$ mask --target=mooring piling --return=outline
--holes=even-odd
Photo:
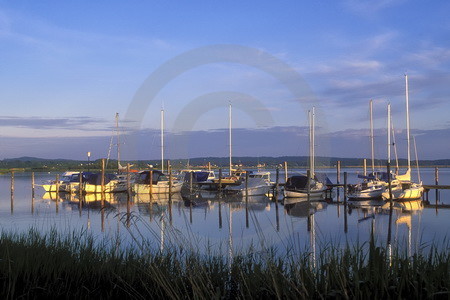
[[[34,172],[31,172],[31,185],[32,199],[34,199],[35,195],[35,176]]]
[[[347,189],[348,191],[347,182],[347,172],[344,172],[344,203],[346,206],[347,202]]]
[[[168,161],[168,165],[169,179],[169,203],[173,202],[172,201],[172,167],[170,163],[170,161]]]
[[[246,218],[246,228],[249,228],[249,220],[248,203],[248,195],[249,197],[248,188],[248,184],[249,174],[246,170],[245,175],[245,200]]]
[[[12,169],[11,174],[11,200],[10,198],[11,202],[11,214],[13,213],[14,207],[14,187],[15,183],[14,172]]]
[[[310,180],[311,172],[308,168],[307,173],[307,200],[309,204],[310,202],[310,194],[311,182]]]
[[[286,160],[284,163],[285,182],[285,184],[288,180],[288,164]]]
[[[279,168],[277,165],[276,172],[276,179],[274,195],[273,195],[276,203],[278,201],[279,185]]]
[[[222,188],[222,168],[219,168],[219,176],[218,174],[219,178],[218,183],[219,186],[218,189],[221,196]]]
[[[153,195],[153,170],[150,170],[149,175],[149,187],[150,201],[152,201]]]
[[[439,184],[439,171],[438,167],[435,167],[435,185],[438,186]],[[439,200],[439,191],[436,187],[435,196],[435,203],[438,204]]]

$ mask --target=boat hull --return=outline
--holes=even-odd
[[[382,199],[383,194],[385,190],[384,188],[380,189],[373,189],[358,191],[351,193],[348,194],[348,198],[352,200],[377,200]]]
[[[168,194],[170,189],[169,184],[169,182],[159,182],[156,184],[152,184],[152,194]],[[133,191],[138,194],[149,194],[150,192],[150,185],[148,184],[134,184],[133,187]],[[181,182],[173,182],[172,185],[171,191],[172,193],[176,193],[180,192],[183,185]]]
[[[284,190],[284,197],[291,198],[307,198],[308,196],[308,191],[304,190],[299,190],[295,191],[291,190]],[[313,190],[315,191],[310,191],[309,194],[310,199],[315,200],[321,200],[325,199],[325,190]]]
[[[110,182],[104,185],[104,189],[103,192],[106,193],[124,192],[127,191],[127,186],[126,182],[114,181],[110,181]],[[82,188],[85,193],[101,193],[102,191],[102,187],[101,185],[97,185],[85,183]]]
[[[243,188],[237,189],[231,189],[233,188],[226,189],[226,192],[231,193],[241,194],[243,196],[250,196],[267,195],[269,192],[270,186],[266,185],[261,185],[263,186],[252,187],[247,189]]]

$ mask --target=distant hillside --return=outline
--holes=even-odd
[[[5,159],[0,161],[0,169],[22,168],[23,169],[48,171],[53,170],[66,170],[70,169],[74,170],[97,169],[101,168],[101,160],[91,161],[88,168],[87,161],[63,159],[45,159],[33,157],[20,157],[16,158]],[[258,165],[264,165],[268,168],[274,168],[282,165],[286,161],[290,167],[306,168],[308,165],[308,157],[304,156],[285,156],[281,157],[233,157],[233,164],[245,167],[255,167]],[[229,157],[198,157],[200,158],[182,159],[177,159],[171,160],[171,165],[176,169],[185,168],[188,166],[207,166],[208,162],[215,168],[220,167],[227,168],[229,164]],[[337,161],[341,161],[341,167],[359,167],[363,165],[363,158],[357,158],[320,157],[316,157],[316,165],[318,168],[323,167],[331,167],[335,166]],[[121,163],[124,167],[128,163],[133,164],[133,167],[139,169],[148,168],[148,164],[158,168],[160,164],[160,160],[141,160],[137,161],[125,161]],[[442,159],[438,160],[426,160],[420,161],[420,166],[450,166],[450,159]],[[117,168],[117,160],[110,160],[106,168],[113,169]],[[384,167],[386,162],[382,160],[376,160],[376,167]],[[407,162],[404,158],[399,161],[400,166],[405,166]],[[371,162],[367,160],[367,166]],[[396,164],[393,161],[392,165]]]

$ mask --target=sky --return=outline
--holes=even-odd
[[[448,1],[365,0],[321,1],[225,1],[219,2],[189,1],[0,1],[0,159],[27,156],[46,158],[84,159],[89,150],[93,159],[116,156],[118,143],[122,159],[158,159],[161,155],[161,110],[164,109],[164,157],[171,158],[213,156],[224,157],[229,155],[229,105],[232,105],[232,156],[276,156],[308,154],[308,111],[315,107],[316,155],[340,157],[370,157],[369,120],[369,101],[373,100],[375,156],[385,160],[387,149],[387,102],[391,103],[397,149],[400,157],[406,157],[405,74],[408,74],[411,133],[415,140],[419,159],[435,159],[450,158],[450,100],[450,22]],[[119,143],[117,141],[115,114],[119,113]]]

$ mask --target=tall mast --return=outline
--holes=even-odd
[[[309,131],[309,157],[310,155],[309,161],[310,167],[309,165],[310,171],[310,175],[313,180],[315,172],[314,167],[315,166],[314,155],[315,157],[314,150],[315,152],[314,145],[314,119],[315,111],[314,113],[314,108],[313,106],[312,110],[308,111]]]
[[[161,172],[164,172],[164,109],[161,109]]]
[[[375,171],[374,152],[374,138],[373,119],[373,100],[370,100],[370,131],[371,149],[371,153],[372,169],[372,173],[376,172]]]
[[[388,119],[387,122],[387,146],[388,144],[387,153],[387,157],[388,163],[390,166],[391,149],[390,151],[391,143],[391,130],[390,132],[391,124],[391,108],[390,103],[388,103],[387,110],[388,117],[386,118]]]
[[[399,166],[397,150],[396,143],[395,134],[394,125],[392,119],[392,115],[390,118],[391,126],[392,132],[391,130],[392,136],[392,141],[394,148],[394,154],[396,162],[396,174],[398,174]]]
[[[232,105],[230,101],[229,106],[229,161],[230,177],[232,174],[232,130],[231,132],[232,124]]]
[[[409,107],[409,102],[408,83],[408,78],[407,74],[405,74],[406,92],[406,115],[407,143],[407,152],[408,166],[408,170],[410,170],[411,166],[410,142],[410,126]]]
[[[309,162],[310,176],[311,178],[312,164],[312,146],[311,148],[312,143],[311,124],[311,120],[312,120],[311,116],[312,114],[311,110],[308,110],[308,118],[309,134],[308,132],[309,140]]]
[[[315,172],[315,107],[313,107],[312,110],[312,130],[311,128],[312,135],[312,139],[311,137],[312,143],[312,171],[311,175],[314,180]]]
[[[118,168],[119,173],[120,171],[120,143],[119,136],[120,138],[119,129],[119,113],[116,113],[115,120],[116,118],[116,125],[117,143],[117,152]]]
[[[416,143],[415,137],[413,136],[414,151],[415,155],[416,164],[418,179],[419,183],[421,183],[421,179],[419,167],[418,157]]]

